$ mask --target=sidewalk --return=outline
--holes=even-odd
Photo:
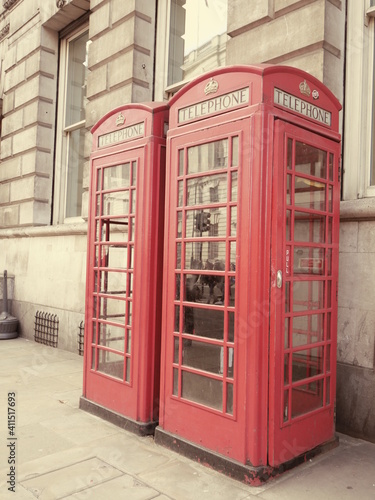
[[[81,394],[83,357],[19,338],[0,341],[0,499],[27,499],[150,500],[251,500],[319,500],[344,499],[369,500],[375,499],[375,444],[340,435],[340,446],[331,451],[317,457],[258,488],[248,487],[155,444],[150,437],[140,438],[79,409],[78,405]],[[15,392],[16,423],[14,441],[9,440],[8,417],[8,394]],[[15,467],[16,473],[15,493],[9,491],[7,481],[13,472],[10,467]],[[16,464],[11,465],[15,456]]]

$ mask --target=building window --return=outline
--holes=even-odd
[[[85,126],[86,91],[87,75],[87,59],[89,38],[87,26],[61,39],[58,115],[56,150],[56,165],[59,166],[55,181],[55,213],[54,222],[60,222],[81,216],[82,208],[84,153],[85,136],[87,132]]]
[[[159,2],[158,23],[157,68],[161,68],[156,83],[156,94],[159,99],[166,92],[171,94],[188,81],[201,74],[224,65],[226,61],[227,23],[227,0],[162,0]],[[166,31],[163,26],[170,27]]]

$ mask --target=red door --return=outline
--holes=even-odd
[[[269,463],[274,467],[333,438],[334,434],[334,425],[337,305],[339,202],[339,175],[340,153],[339,144],[333,141],[280,121],[276,121],[273,179],[271,270],[270,368],[269,391]]]
[[[246,444],[244,439],[245,427],[244,401],[246,383],[245,348],[239,348],[237,309],[238,289],[241,277],[238,272],[238,234],[239,187],[242,179],[242,165],[248,140],[249,120],[244,120],[222,126],[214,127],[187,135],[171,138],[167,195],[169,201],[167,225],[168,235],[165,258],[166,274],[164,302],[164,361],[160,423],[164,430],[230,457],[244,461]]]
[[[93,160],[93,170],[90,224],[88,249],[89,254],[87,284],[88,282],[86,317],[88,352],[86,367],[86,397],[110,409],[137,420],[137,376],[136,378],[140,339],[135,337],[133,302],[133,287],[135,280],[135,261],[137,209],[137,174],[143,166],[144,149],[139,149],[108,156]]]

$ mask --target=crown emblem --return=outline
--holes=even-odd
[[[301,94],[305,95],[309,97],[311,93],[311,90],[309,86],[306,81],[307,80],[303,80],[305,81],[300,83],[299,87]]]
[[[125,122],[125,118],[121,111],[116,120],[116,125],[119,126],[124,124]]]
[[[205,95],[207,95],[211,93],[216,93],[218,89],[219,85],[217,81],[212,78],[211,78],[207,84],[206,85],[204,91]]]

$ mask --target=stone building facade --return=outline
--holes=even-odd
[[[375,377],[374,373],[375,289],[373,285],[375,269],[375,173],[373,153],[374,4],[372,0],[206,0],[190,0],[3,0],[0,6],[1,122],[0,203],[0,268],[14,276],[13,314],[19,318],[23,337],[33,338],[35,311],[57,314],[59,318],[59,348],[76,351],[79,326],[84,317],[87,216],[91,127],[106,113],[115,107],[130,102],[164,101],[193,76],[218,66],[234,64],[273,63],[295,66],[311,73],[329,87],[342,103],[343,167],[341,214],[337,417],[338,429],[375,440]],[[181,44],[187,45],[187,30],[204,16],[190,17],[198,7],[216,8],[212,13],[225,20],[225,28],[203,39],[179,60]]]

